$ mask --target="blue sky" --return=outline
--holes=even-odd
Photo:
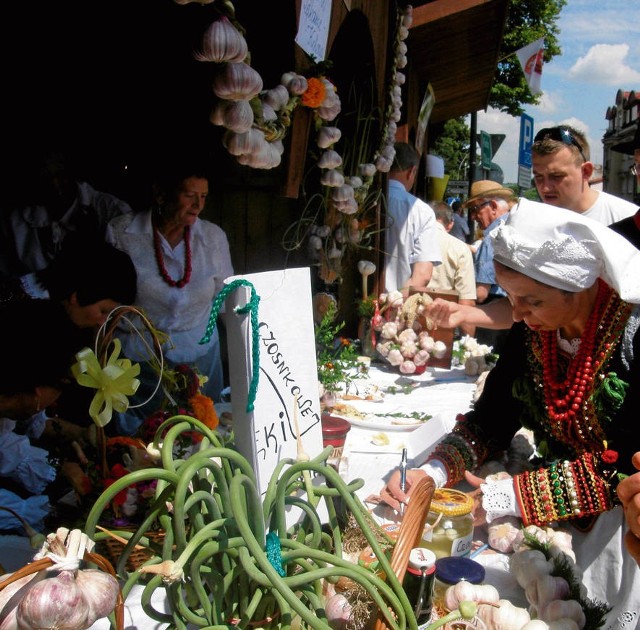
[[[592,161],[596,164],[602,164],[602,138],[607,128],[606,109],[615,103],[617,89],[640,91],[640,0],[568,0],[559,17],[559,43],[563,53],[543,67],[541,85],[543,92],[540,104],[534,107],[528,106],[525,112],[534,119],[534,132],[548,126],[566,123],[586,132],[591,149]],[[505,182],[517,182],[518,147],[520,119],[490,109],[477,113],[478,131],[506,134],[505,141],[494,156],[494,161],[504,170]]]

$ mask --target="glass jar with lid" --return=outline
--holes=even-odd
[[[435,577],[433,603],[444,610],[448,610],[444,604],[446,591],[450,587],[462,581],[466,581],[472,584],[483,584],[485,577],[485,568],[478,562],[469,558],[463,557],[444,557],[437,560],[435,566]]]
[[[451,488],[439,488],[434,491],[420,545],[433,551],[437,558],[462,556],[470,552],[473,540],[474,526],[472,513],[473,503],[473,498],[465,493]]]

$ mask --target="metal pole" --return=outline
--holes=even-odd
[[[475,178],[476,166],[476,147],[477,125],[477,112],[472,112],[470,116],[470,132],[469,161],[468,184],[468,194],[471,195],[471,186]]]

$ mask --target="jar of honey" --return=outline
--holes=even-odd
[[[434,491],[420,545],[433,551],[437,558],[462,556],[470,552],[472,544],[474,531],[474,523],[472,514],[473,498],[465,493],[451,488],[439,488]]]

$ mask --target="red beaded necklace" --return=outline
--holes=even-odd
[[[159,230],[154,228],[153,232],[155,257],[161,277],[169,286],[181,288],[188,284],[191,278],[192,266],[190,239],[190,226],[186,226],[184,230],[185,254],[184,275],[180,280],[176,281],[170,277],[166,268],[165,268],[160,239]]]
[[[605,282],[600,281],[594,307],[586,324],[577,354],[569,360],[565,370],[560,369],[557,331],[545,331],[538,334],[539,345],[537,352],[534,344],[534,353],[538,355],[541,362],[542,386],[545,407],[552,432],[558,439],[583,442],[595,439],[600,445],[605,436],[598,422],[592,397],[596,383],[596,378],[606,364],[619,340],[620,326],[623,326],[630,309]]]

